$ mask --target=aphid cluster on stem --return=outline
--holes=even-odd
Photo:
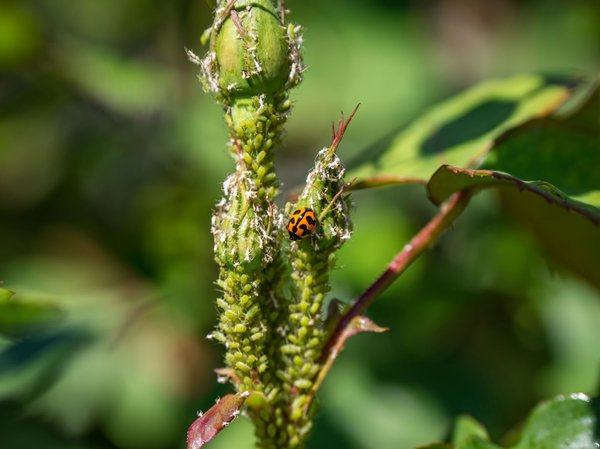
[[[324,336],[321,308],[329,288],[329,273],[335,263],[335,253],[350,234],[349,199],[342,195],[345,188],[343,166],[335,153],[348,122],[341,121],[330,147],[320,151],[296,206],[287,205],[285,211],[293,211],[287,220],[275,203],[279,185],[274,165],[274,150],[282,137],[284,125],[290,110],[289,90],[300,82],[304,68],[300,49],[302,41],[299,26],[283,23],[283,2],[268,0],[219,0],[214,23],[205,36],[211,45],[207,54],[202,60],[189,51],[190,58],[200,66],[203,85],[223,107],[229,135],[228,150],[235,162],[235,172],[228,176],[223,186],[223,197],[217,204],[212,219],[215,259],[219,268],[218,287],[221,295],[216,301],[219,321],[211,337],[225,346],[225,370],[238,392],[252,392],[245,406],[256,427],[257,446],[262,449],[302,448],[312,424],[311,397],[308,393],[321,367],[319,359]]]

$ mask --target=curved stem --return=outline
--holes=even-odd
[[[363,313],[386,288],[390,285],[423,253],[425,249],[437,239],[440,235],[464,210],[472,195],[472,191],[465,190],[456,193],[452,196],[441,206],[440,210],[425,227],[420,230],[392,261],[387,268],[354,302],[348,311],[344,313],[323,349],[321,361],[327,360],[331,351],[338,346],[337,343],[346,328],[353,319]]]

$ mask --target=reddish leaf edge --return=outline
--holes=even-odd
[[[432,176],[426,188],[428,197],[435,205],[439,205],[453,194],[463,189],[449,190],[440,195],[434,190],[435,186],[436,176],[440,176],[445,173],[462,174],[474,178],[479,177],[490,178],[497,182],[485,184],[478,186],[464,186],[471,191],[475,190],[480,191],[484,189],[495,188],[517,188],[520,192],[527,191],[538,195],[544,199],[549,203],[562,208],[569,212],[577,213],[590,221],[597,227],[600,223],[600,211],[594,212],[595,207],[569,198],[564,194],[550,184],[543,182],[526,182],[507,173],[495,171],[461,168],[445,164],[440,167]]]
[[[229,394],[217,400],[214,406],[204,413],[200,412],[198,418],[189,426],[187,434],[187,449],[200,449],[233,421],[239,414],[241,408],[250,394],[249,392],[246,391],[235,394]]]

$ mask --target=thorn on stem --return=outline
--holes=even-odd
[[[247,40],[247,36],[245,31],[242,25],[238,15],[236,11],[235,10],[231,10],[230,16],[238,33],[243,41],[246,42]]]
[[[235,4],[236,0],[230,0],[228,4],[225,7],[219,19],[219,23],[222,23],[232,10]]]
[[[331,147],[335,150],[341,141],[344,134],[350,122],[354,116],[360,106],[359,102],[353,111],[346,121],[344,121],[344,115],[342,110],[337,132],[335,128],[334,124],[332,124],[332,142]]]

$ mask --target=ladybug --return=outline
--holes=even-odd
[[[304,207],[294,211],[290,216],[287,228],[290,239],[294,241],[306,238],[307,237],[312,234],[316,227],[317,223],[317,219],[312,208],[304,208]]]

